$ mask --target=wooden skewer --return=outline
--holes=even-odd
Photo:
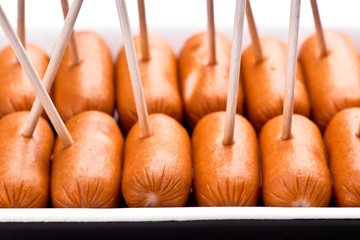
[[[145,5],[144,0],[138,0],[138,4],[139,20],[140,30],[141,50],[142,55],[141,59],[142,61],[146,61],[150,59],[150,53],[148,40],[148,36],[146,18]]]
[[[296,70],[297,58],[298,32],[299,33],[300,10],[301,0],[292,0],[291,3],[290,21],[289,28],[288,43],[287,66],[286,72],[285,93],[283,109],[283,117],[281,133],[281,140],[287,140],[291,138],[291,130],[293,110],[294,96],[294,87]]]
[[[43,79],[43,83],[47,91],[50,91],[52,85],[59,66],[67,45],[69,39],[76,21],[76,19],[80,10],[83,0],[74,0],[71,7],[68,15],[66,19],[58,40],[57,41],[55,46],[45,74]],[[31,137],[36,127],[38,121],[41,115],[43,108],[37,96],[34,102],[28,118],[23,128],[22,135],[26,137]]]
[[[211,65],[217,64],[216,63],[216,42],[214,17],[213,2],[213,0],[207,0],[207,21],[208,29],[207,33],[208,37],[209,53],[209,60],[208,64]]]
[[[17,33],[20,40],[23,46],[26,47],[25,44],[25,0],[18,0],[18,7],[17,24]]]
[[[320,47],[320,51],[321,57],[326,56],[327,52],[328,52],[325,39],[323,30],[321,22],[318,8],[316,0],[311,0],[311,5],[313,14],[318,41]]]
[[[246,13],[249,29],[250,34],[252,42],[252,46],[255,57],[255,59],[256,63],[261,62],[264,58],[262,49],[259,38],[258,33],[253,15],[252,9],[249,0],[247,0],[246,7]]]
[[[59,136],[63,142],[64,146],[66,147],[72,144],[73,140],[61,118],[51,100],[51,99],[41,81],[24,48],[15,32],[12,28],[0,4],[0,23],[3,30],[10,43],[24,70],[28,76],[48,115],[53,125]]]
[[[229,145],[233,144],[234,129],[235,121],[236,110],[238,91],[240,71],[241,52],[244,23],[244,19],[246,4],[246,0],[237,0],[236,2],[235,17],[233,31],[233,41],[232,45],[230,66],[229,81],[227,102],[226,111],[226,115],[224,135],[223,142],[224,145]]]
[[[151,131],[149,121],[147,108],[143,88],[141,82],[140,72],[139,67],[137,60],[136,53],[131,31],[128,14],[126,6],[125,0],[116,0],[116,4],[117,8],[120,25],[124,43],[125,51],[128,63],[131,80],[135,101],[135,103],[141,131],[141,137],[147,137],[151,136]]]
[[[78,49],[75,36],[74,31],[72,31],[69,44],[71,52],[73,63],[75,65],[80,63],[79,52],[78,54]],[[69,9],[69,7],[68,0],[61,0],[61,3],[63,12],[64,20],[66,20],[66,17],[68,13]]]

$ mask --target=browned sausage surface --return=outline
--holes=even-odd
[[[360,207],[360,201],[360,139],[355,135],[360,121],[360,108],[348,108],[350,109],[345,109],[337,113],[330,122],[325,132],[324,137],[325,142],[330,164],[330,169],[333,182],[333,194],[336,206],[345,207]]]
[[[224,134],[225,118],[225,112],[216,112],[207,115],[201,119],[194,129],[192,137],[192,142],[194,173],[194,193],[199,206],[255,206],[258,201],[260,182],[260,175],[258,154],[256,133],[250,123],[242,116],[236,114],[235,121],[235,127],[234,142],[231,146],[226,146],[222,144]]]
[[[338,111],[346,108],[360,106],[360,70],[358,49],[354,41],[348,36],[340,32],[328,30],[324,32],[328,51],[328,55],[321,57],[316,35],[310,36],[302,45],[299,55],[301,64],[302,64],[309,91],[310,100],[312,105],[312,114],[315,122],[323,132],[331,119]]]
[[[183,114],[183,108],[178,85],[176,63],[175,55],[169,44],[163,39],[157,36],[149,35],[149,39],[150,59],[146,61],[141,61],[141,45],[139,36],[134,37],[134,42],[138,58],[142,84],[149,114],[154,113],[162,113],[172,117],[181,123]],[[119,115],[119,120],[122,128],[126,133],[137,121],[137,115],[128,66],[124,46],[119,53],[116,65],[117,87],[117,104]]]
[[[192,168],[190,150],[190,139],[185,129],[174,119],[164,114],[151,114],[149,117],[152,135],[146,138],[140,138],[140,130],[139,123],[134,124],[127,137],[125,145],[125,153],[123,169],[122,191],[126,204],[130,207],[180,207],[186,204],[190,191],[192,179]]]
[[[180,80],[181,92],[184,103],[185,113],[187,122],[190,128],[193,128],[200,119],[207,114],[213,112],[226,110],[226,105],[228,89],[229,70],[231,51],[231,42],[226,36],[216,33],[216,53],[217,63],[214,65],[208,65],[209,54],[207,37],[207,33],[200,33],[193,36],[186,41],[180,52],[179,58]],[[237,113],[242,114],[243,110],[243,92],[240,84],[237,102]]]
[[[107,114],[97,111],[87,111],[74,116],[65,124],[75,143],[64,149],[60,138],[56,140],[53,156],[53,160],[51,182],[51,194],[52,202],[54,207],[92,208],[111,207],[117,207],[120,195],[121,165],[123,142],[123,138],[115,120]]]
[[[307,118],[300,115],[294,114],[292,122],[292,138],[288,140],[281,140],[281,133],[282,115],[272,119],[265,124],[260,133],[260,147],[262,158],[261,162],[262,166],[262,191],[263,201],[265,206],[290,206],[313,207],[328,206],[331,198],[331,184],[329,171],[325,155],[321,134],[316,125]]]
[[[31,83],[21,65],[18,61],[16,55],[10,46],[6,46],[0,53],[0,118],[12,112],[20,111],[31,110],[32,105],[36,98],[36,94],[32,87]],[[28,43],[26,45],[26,51],[41,80],[42,79],[46,71],[49,60],[49,58],[46,53],[42,49],[35,45]]]
[[[80,59],[80,63],[74,66],[71,53],[69,46],[67,48],[57,73],[52,90],[52,97],[55,105],[58,110],[60,115],[65,122],[75,115],[84,111],[91,110],[97,110],[113,115],[115,100],[113,72],[113,64],[110,50],[105,41],[97,34],[90,32],[77,32],[75,36]]]
[[[285,88],[287,53],[287,47],[285,43],[275,38],[261,38],[261,45],[265,60],[257,63],[251,45],[245,50],[242,56],[241,72],[244,88],[247,116],[256,129],[260,130],[263,125],[269,120],[274,117],[282,114]],[[297,63],[294,96],[294,112],[309,117],[310,115],[310,106],[309,99],[302,75],[300,65]]]
[[[48,122],[41,117],[31,138],[26,138],[21,135],[22,129],[27,119],[29,112],[22,111],[9,114],[4,117],[0,120],[0,208],[34,208],[39,207],[43,208],[48,206],[49,200],[50,164],[50,158],[52,153],[54,142],[54,134]]]

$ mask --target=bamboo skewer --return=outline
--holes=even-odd
[[[327,52],[328,52],[324,35],[324,33],[321,22],[318,8],[316,0],[311,0],[311,4],[314,20],[316,31],[318,42],[319,44],[321,57],[326,56]]]
[[[246,13],[249,30],[252,42],[252,47],[255,57],[255,59],[256,63],[261,62],[264,58],[262,49],[255,22],[253,15],[252,9],[249,0],[247,0],[246,7]]]
[[[208,63],[209,65],[213,65],[216,64],[216,41],[215,30],[214,15],[213,4],[213,0],[207,0],[207,22],[208,28],[207,32],[209,49],[209,58]]]
[[[140,31],[141,51],[141,55],[142,53],[141,59],[142,61],[146,61],[150,59],[150,54],[148,38],[147,26],[146,19],[145,5],[144,0],[138,0],[138,4],[139,20]]]
[[[236,111],[239,81],[242,42],[244,23],[244,19],[246,4],[246,0],[236,0],[236,8],[233,32],[233,41],[232,45],[230,66],[229,81],[227,102],[226,111],[226,115],[224,135],[223,142],[224,145],[231,145],[233,142]]]
[[[18,6],[17,23],[17,33],[19,38],[21,42],[24,47],[25,48],[26,48],[25,41],[25,0],[18,0]]]
[[[151,132],[147,108],[143,88],[141,82],[140,72],[139,67],[137,60],[136,53],[129,21],[128,12],[127,12],[125,0],[116,0],[116,3],[121,30],[123,38],[126,56],[128,63],[131,81],[132,86],[134,95],[136,108],[142,137],[147,137],[151,136]]]
[[[64,146],[66,147],[72,144],[73,142],[72,138],[51,100],[51,99],[41,81],[24,48],[15,32],[12,28],[0,4],[0,22],[1,26],[15,53],[18,58],[21,65],[28,76],[31,82],[52,123],[56,131],[63,142]]]
[[[69,44],[72,57],[73,63],[75,65],[80,63],[80,58],[79,56],[78,49],[74,32],[73,30],[69,41]],[[64,19],[65,21],[69,10],[69,7],[68,0],[61,0],[61,2],[63,13]]]
[[[50,91],[52,85],[59,66],[64,53],[66,48],[67,43],[69,39],[76,21],[77,16],[80,10],[83,0],[74,0],[71,7],[68,15],[66,19],[62,30],[54,48],[53,52],[45,74],[43,79],[43,83],[47,91]],[[31,137],[39,119],[41,115],[43,108],[37,96],[24,127],[22,132],[23,136],[27,137]]]
[[[300,11],[301,0],[292,0],[291,3],[290,21],[289,26],[288,44],[287,67],[286,72],[285,93],[283,109],[283,117],[281,133],[281,140],[287,140],[291,138],[291,130],[293,110],[294,96],[294,89],[296,69],[297,59],[297,55],[298,35],[299,31]]]

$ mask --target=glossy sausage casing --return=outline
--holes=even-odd
[[[157,36],[149,35],[149,41],[150,59],[146,61],[141,60],[141,45],[139,36],[134,37],[134,42],[139,64],[142,84],[149,114],[154,113],[162,113],[172,117],[180,122],[182,121],[183,111],[177,77],[176,61],[174,53],[169,44],[163,39]],[[117,86],[117,104],[119,115],[119,120],[122,128],[126,133],[137,121],[137,115],[128,66],[124,46],[119,53],[116,66]]]
[[[257,63],[254,54],[252,44],[245,50],[242,56],[241,73],[244,86],[245,99],[247,114],[250,121],[258,131],[268,120],[283,113],[284,90],[286,75],[287,49],[286,44],[279,40],[274,38],[261,38],[261,45],[265,60]],[[300,66],[298,63],[296,67],[296,72],[294,96],[294,112],[309,117],[310,115],[310,106],[309,99],[301,72]]]
[[[52,202],[54,207],[68,207],[77,208],[84,207],[88,208],[113,207],[117,207],[120,195],[121,163],[123,143],[123,138],[115,120],[109,115],[99,111],[87,111],[74,116],[65,124],[75,143],[64,149],[60,138],[56,140],[53,157],[53,161],[51,181],[51,192]]]
[[[235,121],[234,144],[227,146],[223,145],[224,130],[225,122],[225,112],[216,112],[207,115],[200,120],[193,131],[192,138],[192,142],[194,173],[194,192],[198,206],[254,206],[257,204],[260,187],[260,175],[258,154],[256,133],[250,123],[242,116],[236,114]]]
[[[316,125],[307,118],[301,115],[294,114],[292,121],[292,137],[288,140],[282,140],[281,135],[282,115],[274,118],[270,120],[265,124],[260,133],[260,143],[262,171],[262,191],[263,201],[265,206],[276,206],[280,207],[289,206],[313,207],[328,206],[331,198],[331,183],[329,171],[325,155],[321,134]]]
[[[190,139],[185,129],[174,119],[164,114],[150,114],[149,118],[152,134],[150,137],[140,138],[141,134],[139,123],[136,123],[129,132],[125,144],[125,153],[123,170],[122,191],[126,204],[130,207],[180,207],[186,204],[190,191],[192,180],[192,170],[190,148]]]
[[[29,112],[16,112],[7,115],[0,120],[0,208],[34,208],[39,207],[43,208],[48,206],[49,200],[50,164],[50,158],[52,153],[54,142],[54,134],[48,122],[41,117],[31,138],[26,138],[21,135],[22,129],[28,117]]]
[[[112,56],[109,48],[104,40],[97,34],[90,32],[79,32],[75,34],[80,61],[79,64],[74,65],[71,52],[68,45],[57,73],[52,90],[52,95],[54,103],[60,115],[65,122],[75,115],[84,111],[91,110],[97,110],[113,115],[115,100]]]
[[[360,207],[360,201],[360,139],[355,134],[359,125],[360,119],[360,108],[350,108],[342,110],[336,114],[330,122],[325,132],[324,137],[330,165],[330,171],[332,175],[333,185],[333,194],[336,205],[342,207]]]
[[[1,81],[0,86],[0,118],[10,113],[20,111],[31,110],[32,105],[36,98],[36,94],[32,87],[31,83],[21,65],[18,61],[16,55],[10,46],[6,46],[0,53],[0,77]],[[42,79],[46,71],[49,59],[47,55],[42,49],[35,45],[28,43],[26,45],[26,51],[41,80]]]
[[[209,113],[219,111],[225,111],[228,91],[229,69],[231,53],[231,42],[226,36],[216,33],[216,57],[217,63],[214,65],[208,65],[209,57],[208,42],[206,33],[199,33],[188,39],[181,50],[179,58],[180,78],[181,92],[184,103],[186,118],[189,127],[193,128],[202,117]],[[239,85],[239,89],[237,103],[237,113],[242,114],[243,110],[243,94],[241,85]]]
[[[321,130],[323,131],[333,116],[339,111],[345,108],[360,106],[360,67],[358,50],[356,45],[350,37],[342,33],[334,31],[325,31],[325,37],[328,53],[325,57],[321,57],[317,38],[314,34],[306,40],[302,46],[299,55],[304,71],[309,91],[310,99],[312,106],[312,112],[314,120]]]

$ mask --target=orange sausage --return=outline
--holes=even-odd
[[[302,46],[300,52],[300,61],[303,67],[309,91],[310,100],[312,104],[312,112],[315,122],[323,132],[331,119],[339,110],[360,105],[360,74],[359,57],[357,47],[353,40],[348,36],[342,33],[334,31],[325,31],[325,38],[327,46],[329,52],[327,56],[321,57],[316,35],[313,35],[306,40]]]
[[[36,94],[32,87],[31,83],[18,60],[11,46],[6,46],[0,53],[0,77],[1,81],[0,86],[0,118],[12,112],[30,110],[36,97]],[[49,58],[43,50],[37,46],[29,43],[26,43],[26,51],[40,78],[42,79],[46,71],[49,62]]]
[[[200,120],[194,129],[192,136],[192,142],[194,173],[194,192],[198,206],[254,206],[257,204],[260,187],[260,175],[256,133],[250,123],[242,116],[236,114],[235,123],[234,144],[225,147],[222,143],[224,134],[225,118],[225,112],[216,112],[207,115]]]
[[[150,59],[146,61],[141,61],[141,45],[139,36],[134,37],[134,42],[140,70],[142,84],[149,114],[154,113],[162,113],[172,117],[181,123],[183,115],[183,110],[177,78],[176,59],[173,51],[169,44],[163,39],[157,36],[149,35],[149,41]],[[137,121],[137,115],[130,77],[127,62],[124,46],[119,53],[116,64],[117,90],[117,104],[121,128],[127,133],[130,129]]]
[[[52,90],[52,95],[54,103],[60,115],[65,122],[77,114],[89,110],[97,110],[113,115],[114,109],[115,99],[113,73],[113,64],[110,50],[105,41],[97,34],[90,32],[79,32],[75,34],[80,61],[80,64],[73,65],[71,52],[68,46],[66,50],[56,76]]]
[[[350,108],[342,110],[336,114],[330,122],[324,134],[324,139],[330,163],[330,171],[332,175],[333,185],[333,194],[336,205],[343,207],[360,207],[360,167],[359,163],[360,149],[360,145],[359,138],[355,135],[360,121],[360,108]]]
[[[201,118],[207,114],[213,112],[226,110],[226,105],[228,89],[229,70],[231,51],[231,43],[227,37],[218,33],[216,35],[216,53],[217,63],[214,65],[208,65],[209,54],[207,37],[207,33],[199,33],[188,39],[181,50],[179,58],[180,78],[181,92],[184,104],[186,119],[191,130]],[[243,95],[241,85],[239,85],[239,89],[237,103],[237,113],[242,114],[243,110]]]
[[[136,123],[129,132],[125,144],[125,150],[122,185],[122,193],[126,203],[130,207],[180,207],[186,204],[190,191],[192,180],[192,170],[190,148],[190,139],[185,129],[174,119],[164,114],[150,114],[149,118],[152,134],[149,138],[140,138],[140,130],[139,123]]]
[[[7,115],[0,120],[0,208],[43,208],[48,206],[49,200],[50,164],[50,158],[52,153],[54,142],[54,134],[48,122],[41,117],[31,138],[26,138],[21,135],[22,129],[30,112],[16,112]]]
[[[281,135],[282,115],[274,118],[270,120],[265,124],[260,133],[260,147],[262,158],[261,162],[262,166],[262,193],[264,205],[266,206],[297,207],[313,207],[328,206],[331,198],[331,183],[329,171],[327,164],[320,131],[314,123],[304,116],[295,114],[292,121],[292,138],[288,140],[281,140]]]
[[[257,63],[254,54],[252,44],[245,50],[242,56],[241,71],[244,88],[246,108],[248,118],[257,130],[260,130],[263,125],[269,120],[274,117],[282,114],[283,110],[284,90],[286,75],[287,49],[286,44],[279,40],[274,38],[263,38],[261,41],[261,45],[265,60]],[[294,112],[309,117],[310,115],[310,106],[309,99],[301,72],[299,64],[297,64],[294,95]]]
[[[107,114],[97,111],[87,111],[74,116],[65,124],[75,143],[64,149],[60,138],[56,140],[54,152],[51,181],[51,192],[52,202],[54,207],[77,207],[94,208],[117,207],[120,195],[121,165],[123,142],[123,138],[115,120]]]

